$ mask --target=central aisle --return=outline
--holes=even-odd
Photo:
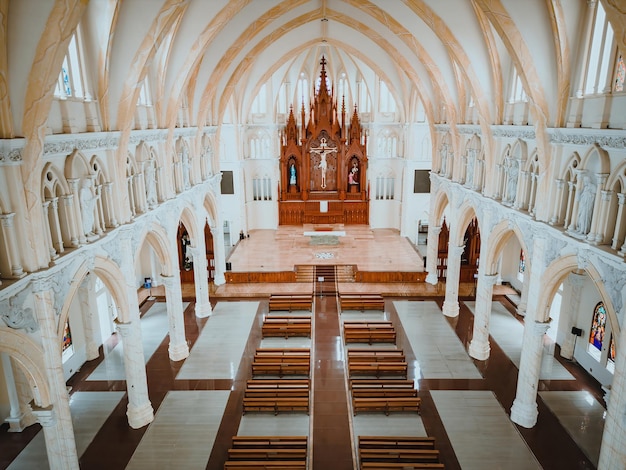
[[[343,344],[340,328],[336,296],[315,297],[313,345],[313,392],[312,421],[313,425],[312,440],[312,469],[354,470],[352,442],[350,430],[350,419],[347,398]]]

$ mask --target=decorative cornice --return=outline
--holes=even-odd
[[[620,130],[603,130],[556,128],[546,130],[550,136],[550,142],[554,144],[566,144],[588,146],[597,144],[604,148],[626,149],[626,131]]]
[[[481,135],[481,129],[479,125],[457,125],[457,130],[459,134],[470,135]]]
[[[536,134],[534,128],[530,126],[491,126],[492,134],[494,137],[515,138],[527,140],[532,140],[536,139]]]
[[[25,139],[20,138],[18,139],[0,139],[0,165],[5,164],[14,164],[22,162],[22,150],[25,144]]]
[[[68,134],[53,135],[46,137],[43,154],[46,155],[69,154],[75,150],[84,151],[93,151],[113,149],[118,148],[120,132],[107,132],[104,133]]]

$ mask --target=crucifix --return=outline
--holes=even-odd
[[[313,147],[309,149],[312,154],[314,153],[319,155],[321,160],[318,167],[321,171],[321,188],[324,189],[326,188],[326,174],[327,166],[326,155],[330,153],[336,153],[336,149],[328,147],[326,143],[326,138],[322,138],[320,143],[320,147]]]

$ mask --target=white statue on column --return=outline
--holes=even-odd
[[[518,176],[519,172],[518,165],[516,161],[511,159],[509,163],[507,175],[507,191],[506,200],[512,203],[515,201],[517,190]]]
[[[189,158],[187,148],[183,146],[181,159],[182,161],[183,183],[184,190],[190,188],[190,173],[189,175],[190,165]]]
[[[95,205],[100,196],[99,194],[95,194],[92,188],[93,184],[90,178],[84,179],[80,190],[79,191],[79,198],[81,214],[83,229],[83,233],[87,236],[95,236],[93,231],[95,220]]]
[[[158,201],[157,199],[155,170],[153,160],[146,161],[146,166],[144,172],[145,176],[146,194],[146,201],[149,207],[152,208],[156,206]]]
[[[593,207],[596,194],[596,186],[591,181],[589,177],[585,176],[583,180],[583,186],[581,192],[577,196],[579,200],[578,215],[576,225],[576,231],[580,234],[585,235],[590,232]]]

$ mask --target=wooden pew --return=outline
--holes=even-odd
[[[405,448],[414,448],[435,449],[435,438],[428,436],[362,436],[358,436],[358,445],[359,449],[364,448],[394,448],[398,449]]]
[[[364,389],[362,388],[371,389],[378,388],[382,389],[386,388],[399,389],[397,388],[414,389],[415,387],[414,380],[410,379],[350,379],[350,387],[352,390],[357,389]]]
[[[348,371],[350,376],[360,375],[358,376],[373,376],[377,377],[386,376],[397,376],[405,378],[407,377],[408,364],[405,362],[353,362],[348,364]]]
[[[251,379],[246,382],[246,390],[261,389],[301,389],[310,390],[310,379],[273,379],[261,378],[259,379]]]
[[[312,294],[271,294],[269,300],[269,311],[281,311],[304,310],[312,310],[312,306],[313,298]]]
[[[255,358],[263,356],[283,356],[288,355],[293,356],[298,355],[304,357],[310,357],[310,348],[258,348],[255,353]]]
[[[311,337],[311,322],[296,322],[286,321],[284,322],[264,322],[262,326],[262,338],[269,337],[282,337],[286,338],[293,337]]]
[[[226,461],[224,465],[224,470],[302,470],[306,470],[306,461]]]
[[[374,461],[383,462],[414,463],[439,463],[439,451],[435,449],[359,449],[359,455],[362,462]]]
[[[302,362],[258,362],[254,361],[252,364],[252,376],[265,375],[270,375],[282,377],[286,375],[309,375],[310,371],[310,361]]]
[[[384,299],[380,294],[345,293],[341,293],[340,296],[340,306],[342,311],[347,310],[358,310],[362,311],[369,310],[384,310]]]
[[[360,468],[362,470],[391,470],[395,469],[406,470],[444,470],[445,468],[444,464],[427,462],[422,463],[416,462],[409,463],[405,462],[362,462]]]
[[[243,397],[243,414],[250,411],[265,412],[272,412],[276,415],[282,411],[302,411],[309,412],[309,398],[301,397],[297,397],[293,398],[289,397],[272,397],[250,398]]]
[[[392,350],[387,352],[383,351],[373,351],[369,352],[363,351],[354,351],[348,350],[348,362],[382,362],[405,361],[406,358],[402,350]]]
[[[235,448],[298,448],[307,448],[308,438],[307,436],[233,436],[232,447]]]
[[[282,460],[294,461],[297,460],[305,460],[307,455],[307,448],[230,448],[228,451],[228,456],[229,460],[251,460],[255,461],[260,460],[273,460],[271,461]]]
[[[345,343],[366,343],[370,344],[375,343],[395,343],[396,339],[396,332],[391,321],[343,321],[344,337]]]
[[[356,388],[352,390],[352,398],[377,398],[400,397],[417,397],[417,389],[399,388]]]
[[[383,412],[387,415],[393,411],[414,411],[419,414],[420,410],[421,399],[418,397],[388,397],[386,398],[353,398],[353,413],[355,416],[359,412],[374,412],[378,411]]]

